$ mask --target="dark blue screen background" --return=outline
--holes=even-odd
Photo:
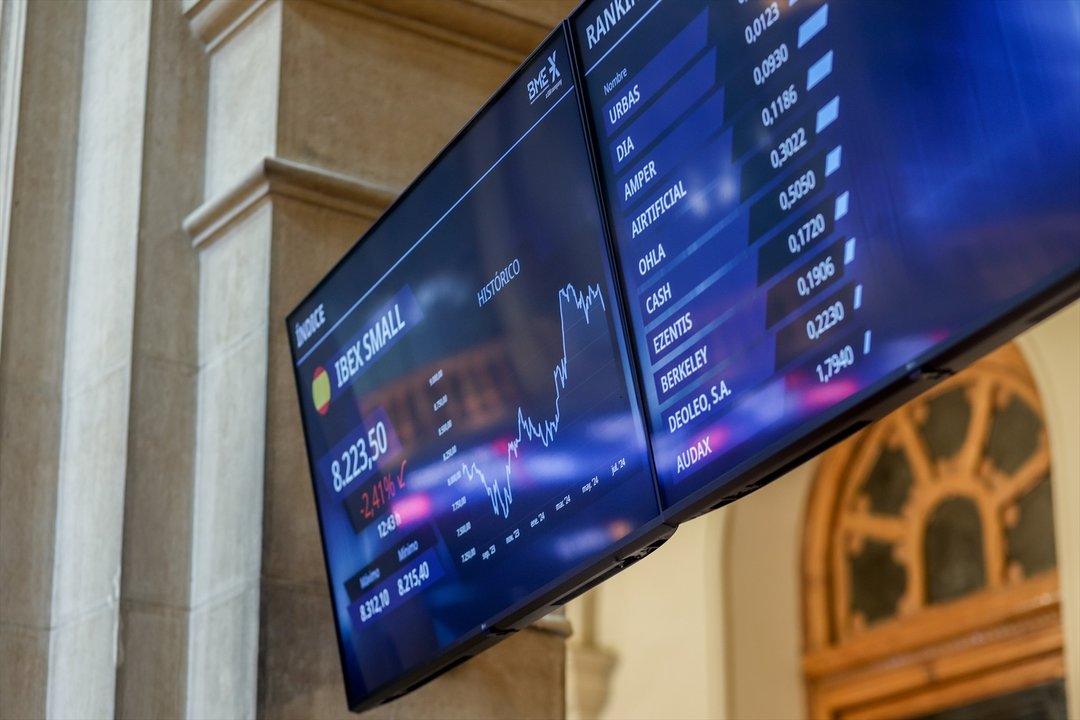
[[[615,5],[599,0],[581,6],[572,19],[607,203],[626,291],[664,507],[734,480],[753,463],[792,444],[928,355],[991,323],[1020,301],[1080,267],[1080,4],[1074,0],[913,2],[639,0],[612,24]]]

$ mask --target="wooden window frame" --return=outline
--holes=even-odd
[[[1030,371],[1016,347],[1009,344],[955,377],[824,455],[807,506],[802,558],[804,631],[803,665],[810,717],[851,719],[914,716],[1026,688],[1064,677],[1063,640],[1057,569],[1024,579],[1006,567],[1001,504],[989,507],[994,493],[971,488],[971,478],[984,478],[995,470],[983,463],[980,447],[985,445],[994,404],[1000,407],[1008,398],[994,396],[994,388],[1008,387],[1045,419]],[[906,550],[920,555],[905,559],[908,582],[895,617],[867,627],[851,616],[845,568],[850,548],[841,540],[841,523],[882,521],[850,510],[876,456],[869,448],[887,443],[915,447],[912,471],[921,487],[913,489],[905,520],[887,520],[888,527],[875,527],[873,532],[906,537]],[[988,569],[986,588],[961,599],[929,607],[925,604],[921,555],[925,522],[942,498],[957,495],[973,498],[981,509]],[[930,398],[966,384],[973,412],[967,441],[953,459],[932,463],[918,433],[919,414]],[[1034,456],[1017,472],[1011,496],[1020,497],[1050,471],[1045,426]]]

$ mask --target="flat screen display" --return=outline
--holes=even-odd
[[[603,228],[568,45],[560,28],[287,319],[350,707],[368,707],[440,670],[464,645],[493,630],[502,617],[567,588],[568,578],[609,558],[660,513],[610,256]]]
[[[684,508],[819,429],[822,425],[1057,282],[1076,282],[1080,254],[1080,3],[962,0],[931,2],[813,0],[596,0],[584,3],[571,18],[609,223],[618,255],[663,506]]]

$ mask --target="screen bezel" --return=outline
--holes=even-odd
[[[319,529],[320,542],[348,707],[353,713],[372,708],[401,696],[427,683],[478,653],[562,606],[571,599],[647,555],[666,541],[676,530],[664,521],[648,432],[644,432],[656,514],[649,522],[635,528],[625,537],[589,559],[570,568],[520,601],[492,617],[486,627],[462,636],[428,662],[363,696],[358,696],[347,672],[346,655],[334,593],[322,515],[318,505],[316,467],[311,453],[308,426],[301,422]],[[594,162],[594,154],[584,116],[585,105],[580,95],[576,54],[572,45],[569,27],[565,19],[550,32],[453,137],[287,315],[285,321],[299,412],[303,419],[302,381],[296,361],[296,352],[289,331],[299,314],[349,260],[364,247],[365,243],[429,175],[434,168],[468,135],[477,123],[510,89],[552,40],[560,36],[568,52],[582,133],[591,173],[591,182],[603,235],[601,239],[615,296],[612,300],[618,308],[620,329],[630,368],[628,390],[633,393],[639,412],[644,413],[644,400],[640,391],[636,356],[628,343],[629,333],[620,274],[613,261],[611,241]]]

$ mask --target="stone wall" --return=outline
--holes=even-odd
[[[71,3],[1,0],[0,10],[0,562],[0,716],[7,717],[344,717],[344,694],[282,318],[570,9],[566,0],[172,0]],[[376,714],[380,717],[560,717],[563,711],[565,621],[551,619]]]

